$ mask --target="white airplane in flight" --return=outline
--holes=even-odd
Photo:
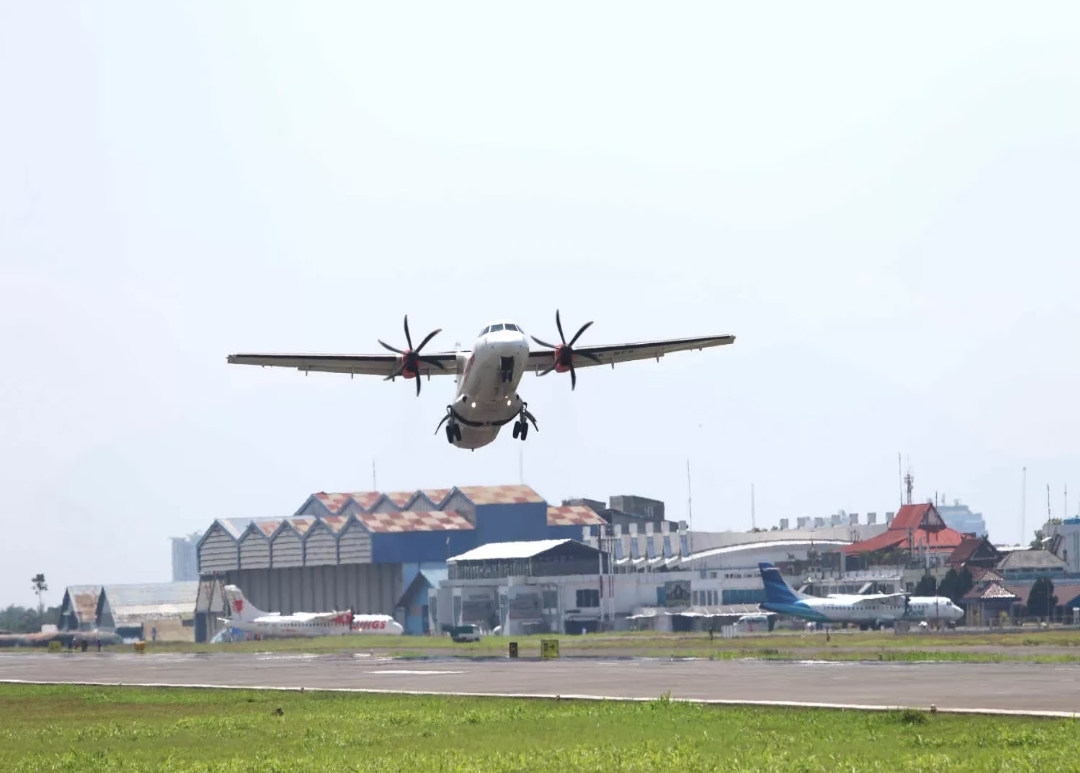
[[[339,636],[356,634],[399,635],[403,634],[403,627],[389,615],[364,615],[347,612],[309,613],[302,612],[288,615],[277,613],[267,613],[255,607],[245,597],[242,591],[235,585],[226,585],[223,591],[229,607],[231,617],[218,619],[233,628],[269,637],[306,637]]]
[[[456,447],[476,450],[494,441],[503,425],[515,420],[513,436],[525,441],[530,423],[538,430],[536,419],[516,391],[525,371],[534,371],[539,375],[570,372],[572,390],[576,387],[576,368],[654,358],[658,360],[667,353],[733,344],[735,338],[732,334],[582,347],[576,347],[577,340],[592,323],[587,321],[567,343],[557,310],[556,321],[561,343],[555,346],[530,335],[535,342],[552,351],[531,351],[524,330],[514,322],[506,320],[494,322],[483,328],[471,350],[422,354],[423,348],[441,329],[429,333],[414,350],[406,315],[404,328],[408,349],[402,350],[379,340],[380,344],[394,354],[326,355],[285,354],[234,354],[226,357],[229,364],[288,367],[300,370],[382,376],[385,380],[416,379],[416,394],[421,394],[421,376],[454,374],[457,386],[455,397],[435,431],[445,423],[447,440]]]
[[[946,596],[917,597],[904,593],[854,595],[835,594],[824,597],[815,597],[795,591],[784,581],[778,569],[771,563],[761,562],[759,566],[767,601],[759,605],[762,609],[822,623],[856,623],[863,629],[893,624],[898,620],[934,621],[941,623],[959,620],[965,613]]]

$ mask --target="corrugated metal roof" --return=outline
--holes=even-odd
[[[284,520],[302,536],[305,534],[318,519],[314,516],[295,516]]]
[[[368,510],[375,505],[382,495],[382,492],[372,491],[351,492],[349,495],[363,510]]]
[[[320,492],[313,495],[327,510],[334,514],[339,513],[349,502],[351,495],[346,493],[330,493]]]
[[[199,581],[160,583],[103,586],[102,593],[112,613],[114,623],[118,626],[131,621],[171,617],[190,616],[194,613],[199,587]]]
[[[403,492],[386,492],[384,496],[400,508],[406,507],[418,493],[417,491],[407,491]]]
[[[569,539],[560,539],[556,540],[546,540],[511,542],[488,543],[459,555],[448,559],[448,563],[463,561],[494,560],[509,560],[531,558],[561,545],[576,541]]]
[[[1008,570],[1043,569],[1067,568],[1067,563],[1051,552],[1043,550],[1017,550],[1008,554],[998,563],[996,568],[1000,571]]]
[[[547,526],[573,526],[598,525],[606,523],[604,519],[588,506],[580,505],[570,506],[549,506],[547,512]]]
[[[437,506],[441,505],[451,492],[451,489],[423,489],[422,493]]]
[[[347,516],[333,515],[329,516],[326,516],[320,519],[332,532],[337,533],[348,523],[349,519]]]
[[[232,536],[234,540],[238,540],[251,523],[252,518],[227,518],[223,519],[217,519],[216,523],[220,525],[226,532]]]
[[[476,506],[503,504],[538,503],[545,502],[531,487],[523,485],[507,485],[505,486],[468,486],[457,488]]]
[[[70,610],[61,610],[65,613],[71,612],[80,623],[95,621],[98,601],[102,586],[96,585],[76,585],[66,587],[65,594],[70,601]]]
[[[464,530],[470,530],[474,528],[468,520],[455,511],[404,511],[400,512],[376,513],[364,513],[357,517],[370,532],[377,533]]]

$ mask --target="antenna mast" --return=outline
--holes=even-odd
[[[903,484],[902,461],[902,456],[901,452],[898,452],[898,481],[900,488],[900,505],[903,505]]]
[[[1022,546],[1026,531],[1026,466],[1023,467],[1022,486],[1021,517],[1021,538],[1020,543]]]
[[[906,495],[906,505],[912,505],[913,485],[913,476],[910,467],[910,462],[908,471],[904,478],[905,491]]]

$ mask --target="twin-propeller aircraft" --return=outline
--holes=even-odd
[[[514,420],[513,437],[525,440],[530,424],[538,430],[536,419],[516,391],[525,371],[533,371],[541,375],[570,372],[572,390],[576,387],[576,368],[656,358],[672,352],[709,348],[734,343],[733,334],[578,347],[576,342],[592,322],[585,323],[568,342],[564,335],[558,310],[555,319],[561,343],[553,345],[533,336],[531,340],[551,351],[531,351],[525,331],[514,322],[505,320],[492,323],[483,328],[471,350],[459,349],[453,352],[423,353],[423,349],[441,329],[431,332],[414,349],[406,315],[404,326],[407,348],[403,350],[378,340],[391,354],[327,355],[284,354],[236,354],[228,356],[227,363],[296,368],[304,372],[315,371],[382,376],[384,380],[415,379],[417,397],[421,390],[421,376],[456,375],[456,395],[436,429],[436,434],[444,423],[447,440],[456,447],[476,450],[494,441],[503,426]]]

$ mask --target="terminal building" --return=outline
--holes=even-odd
[[[477,599],[462,598],[462,615],[454,613],[452,598],[430,592],[465,580],[451,575],[451,560],[486,545],[571,540],[609,556],[606,571],[616,578],[614,607],[605,622],[598,614],[599,607],[576,606],[577,590],[569,574],[560,574],[567,594],[556,607],[563,630],[567,619],[582,628],[617,625],[660,606],[668,612],[684,589],[690,606],[714,607],[763,601],[757,561],[792,562],[794,570],[825,562],[841,564],[839,548],[884,531],[888,525],[869,515],[865,525],[854,515],[799,519],[793,529],[783,520],[780,528],[750,532],[690,533],[685,522],[668,520],[661,501],[635,496],[612,496],[608,503],[583,499],[551,505],[527,485],[459,487],[398,492],[315,493],[307,498],[293,514],[280,517],[221,518],[212,523],[197,542],[199,589],[195,618],[195,640],[209,641],[223,625],[218,618],[227,617],[222,587],[236,583],[255,607],[276,612],[343,610],[394,615],[410,634],[437,632],[442,624],[467,618],[490,623],[489,606],[501,609],[500,592],[476,590]],[[588,582],[598,591],[599,565]]]

